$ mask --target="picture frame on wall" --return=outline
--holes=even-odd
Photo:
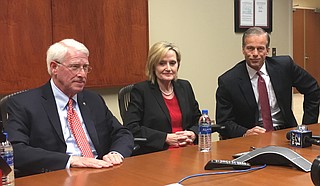
[[[234,0],[234,22],[235,32],[243,32],[247,30],[248,28],[253,27],[260,27],[264,29],[264,30],[268,32],[272,32],[272,0]]]

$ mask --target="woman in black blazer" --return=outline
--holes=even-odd
[[[124,125],[128,127],[135,137],[142,137],[147,139],[147,142],[143,144],[136,154],[141,154],[186,146],[196,143],[198,130],[197,123],[201,114],[190,83],[185,80],[177,79],[177,75],[181,59],[181,54],[178,48],[174,44],[167,42],[157,42],[150,48],[146,68],[146,73],[148,80],[135,84],[131,92],[128,110],[124,116]]]

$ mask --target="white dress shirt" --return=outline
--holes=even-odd
[[[267,72],[265,63],[264,63],[260,70],[261,75],[264,79],[265,81],[268,94],[268,96],[271,112],[272,119],[273,125],[274,127],[284,125],[284,122],[281,115],[281,111],[278,105],[275,93],[272,84],[270,80],[270,77]],[[259,96],[257,83],[258,79],[257,71],[252,68],[246,64],[247,69],[251,82],[255,97],[259,107],[259,125],[263,127],[261,112],[261,107],[258,100],[259,100]]]
[[[68,108],[67,106],[69,99],[59,88],[58,89],[51,78],[50,84],[51,83],[53,94],[55,98],[60,121],[63,134],[67,147],[66,154],[70,155],[78,156],[82,156],[82,154],[77,144],[69,126],[67,118],[67,112]],[[72,98],[74,101],[74,108],[76,111],[82,124],[82,127],[85,133],[87,139],[91,148],[92,152],[96,159],[97,153],[94,147],[90,137],[86,129],[77,101],[77,95],[76,95]],[[67,168],[69,167],[69,163],[68,161]]]

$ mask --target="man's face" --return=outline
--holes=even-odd
[[[52,61],[51,64],[52,74],[52,78],[54,81],[57,87],[65,94],[69,97],[71,97],[78,93],[82,91],[86,83],[87,77],[87,71],[85,70],[89,65],[88,56],[78,51],[70,50],[69,48],[69,51],[65,57],[64,61],[58,62]]]
[[[261,67],[262,67],[266,57],[268,54],[269,50],[270,49],[266,47],[267,45],[267,36],[264,34],[260,35],[248,35],[245,40],[245,46],[243,46],[243,52],[246,62],[249,66],[257,71],[259,71]]]

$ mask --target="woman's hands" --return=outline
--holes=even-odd
[[[171,146],[178,147],[182,147],[193,144],[194,139],[195,141],[196,136],[194,132],[192,131],[177,131],[179,132],[167,134],[166,143]]]

